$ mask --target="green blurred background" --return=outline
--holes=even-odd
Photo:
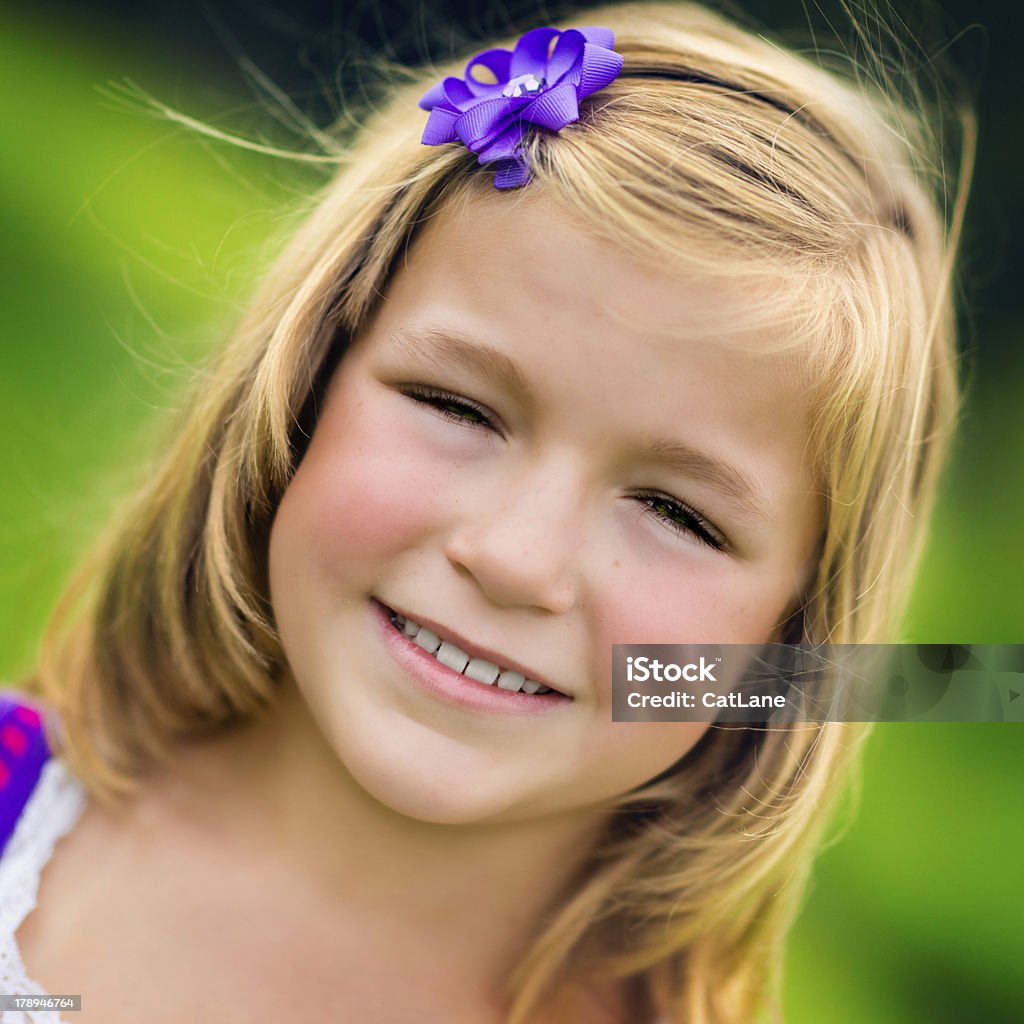
[[[10,680],[31,664],[43,621],[76,557],[132,482],[158,422],[238,315],[247,293],[321,177],[313,169],[218,144],[152,117],[109,86],[131,78],[153,97],[226,129],[286,146],[297,143],[249,69],[256,66],[293,98],[297,112],[325,126],[343,107],[342,95],[361,100],[377,79],[364,62],[375,53],[397,60],[435,59],[520,17],[527,25],[556,19],[564,5],[489,4],[321,4],[319,3],[55,4],[0,8],[0,230],[2,502],[0,513],[0,679]],[[791,944],[785,1002],[788,1024],[921,1024],[1024,1021],[1024,725],[879,725],[868,749],[858,818],[819,861],[810,898]],[[1020,539],[1024,498],[1024,314],[1020,303],[1024,201],[1020,181],[1024,95],[1013,43],[1022,28],[1015,5],[950,2],[941,8],[900,5],[900,12],[927,52],[946,49],[977,97],[981,120],[979,167],[965,245],[965,369],[972,383],[956,460],[947,477],[906,640],[936,643],[1024,643],[1024,545]],[[838,16],[834,3],[808,16],[798,2],[745,5],[772,27],[819,25]]]

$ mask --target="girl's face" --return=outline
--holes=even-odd
[[[434,822],[512,821],[597,807],[663,772],[699,740],[704,725],[611,722],[611,659],[613,643],[756,643],[768,640],[808,578],[823,513],[805,459],[807,410],[796,379],[779,358],[737,351],[692,328],[721,318],[722,294],[652,272],[574,226],[549,199],[533,195],[476,199],[435,219],[412,247],[376,313],[333,377],[312,441],[280,505],[269,542],[272,603],[292,675],[328,744],[367,792],[402,814]],[[552,690],[535,694],[509,691],[523,676]],[[403,619],[427,629],[412,642],[402,632]]]

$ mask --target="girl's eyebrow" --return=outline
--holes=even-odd
[[[503,352],[454,330],[425,326],[399,329],[391,334],[392,343],[405,354],[421,357],[425,355],[432,361],[444,364],[455,362],[497,383],[524,404],[533,405],[533,397],[527,380],[513,360]],[[752,478],[737,467],[681,442],[662,439],[645,439],[635,451],[637,461],[654,463],[709,485],[729,499],[737,514],[745,519],[773,522],[776,516],[761,489]]]
[[[647,441],[639,452],[640,456],[702,482],[725,494],[739,514],[749,520],[775,521],[776,515],[760,488],[751,477],[734,465],[715,458],[696,448],[679,442],[657,439]]]
[[[455,362],[495,382],[525,404],[533,405],[533,397],[527,380],[512,359],[502,352],[456,331],[431,327],[403,328],[392,333],[391,339],[395,346],[405,354],[420,356],[425,355],[433,361],[446,365]]]

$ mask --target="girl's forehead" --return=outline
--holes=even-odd
[[[660,300],[674,284],[670,279],[631,257],[608,240],[598,237],[574,220],[553,200],[543,195],[474,197],[461,204],[443,209],[412,252],[433,264],[441,260],[459,270],[459,280],[475,280],[492,271],[496,285],[503,279],[522,298],[555,308],[578,305],[616,309],[616,300],[636,299],[621,303],[623,310]]]
[[[740,273],[730,278],[693,273],[691,259],[671,268],[652,251],[650,260],[642,260],[573,219],[556,201],[543,194],[476,196],[442,209],[412,245],[397,290],[417,292],[417,298],[435,306],[481,311],[500,319],[531,320],[536,331],[551,330],[597,356],[601,338],[614,338],[616,327],[626,336],[644,338],[648,357],[671,361],[682,345],[714,350],[720,362],[740,367],[756,361],[761,369],[796,380],[806,366],[799,309],[791,282]]]

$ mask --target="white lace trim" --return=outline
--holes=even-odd
[[[87,805],[87,796],[83,784],[70,774],[59,760],[52,758],[44,765],[40,778],[19,819],[15,830],[0,859],[0,993],[18,995],[47,995],[42,987],[28,977],[15,936],[20,925],[36,906],[41,872],[50,859],[56,842],[73,828]],[[8,1010],[0,1011],[0,1024],[67,1024],[56,1010]]]

